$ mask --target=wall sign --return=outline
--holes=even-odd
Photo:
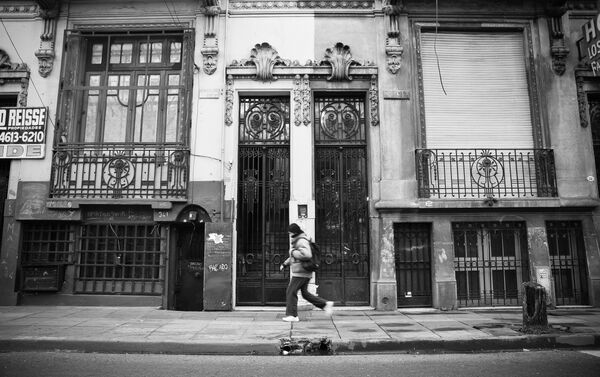
[[[46,131],[48,110],[44,107],[15,107],[13,108],[0,108],[0,158],[7,159],[36,159],[45,157]]]

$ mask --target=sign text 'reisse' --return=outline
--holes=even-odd
[[[48,114],[47,108],[43,107],[29,107],[27,108],[0,108],[0,158],[18,159],[29,158],[43,158],[45,154],[47,114]]]

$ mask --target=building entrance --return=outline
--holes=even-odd
[[[321,248],[322,256],[322,266],[317,276],[318,294],[343,305],[367,305],[369,301],[369,227],[367,171],[367,145],[364,95],[315,96],[315,175],[316,239]]]
[[[289,248],[288,232],[290,190],[289,97],[241,97],[240,102],[238,171],[237,256],[237,270],[236,305],[285,305],[285,289],[289,279],[289,273],[278,268],[287,257]]]

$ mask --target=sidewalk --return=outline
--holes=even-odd
[[[282,321],[283,310],[240,310],[232,312],[185,312],[161,310],[156,308],[45,306],[18,306],[14,307],[0,307],[0,352],[34,350],[66,350],[88,352],[129,353],[210,354],[246,354],[279,355],[282,348],[281,339],[290,338],[290,324]],[[328,338],[333,353],[370,352],[483,352],[491,350],[513,350],[551,348],[600,347],[600,308],[559,309],[547,312],[552,331],[539,335],[524,335],[518,331],[522,323],[521,309],[462,310],[446,312],[429,309],[421,309],[386,312],[360,309],[336,308],[331,319],[318,310],[300,312],[301,321],[293,325],[292,340]]]

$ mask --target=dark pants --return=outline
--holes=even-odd
[[[300,290],[303,298],[318,308],[323,309],[327,301],[322,298],[315,296],[308,292],[308,284],[310,280],[309,278],[297,277],[292,277],[288,285],[286,292],[286,316],[297,316],[297,304],[298,300],[297,295],[297,291]]]

